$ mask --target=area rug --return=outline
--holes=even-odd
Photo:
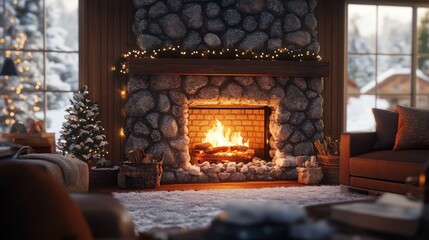
[[[304,206],[371,198],[370,196],[354,193],[341,193],[339,186],[305,186],[301,187],[289,187],[246,189],[208,190],[166,191],[139,192],[117,193],[113,193],[114,197],[124,204],[133,217],[137,232],[144,232],[152,229],[167,228],[196,228],[210,225],[211,221],[221,212],[225,203],[231,200],[279,201],[283,203],[292,203]]]

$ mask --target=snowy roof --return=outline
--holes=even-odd
[[[376,86],[376,83],[380,84],[381,83],[393,76],[398,75],[409,75],[412,71],[408,68],[390,68],[378,76],[377,81],[373,80],[368,83],[361,88],[360,91],[361,93],[365,93],[372,89]],[[429,76],[425,75],[422,71],[418,69],[417,72],[417,77],[427,82],[429,82]]]

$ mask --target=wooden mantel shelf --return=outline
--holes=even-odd
[[[245,60],[221,59],[167,58],[147,59],[149,58],[128,58],[128,73],[133,74],[140,74],[155,75],[159,74],[174,75],[209,75],[232,76],[286,76],[309,77],[325,77],[329,76],[329,62],[321,61],[297,61],[275,60]]]

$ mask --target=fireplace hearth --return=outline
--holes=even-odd
[[[328,63],[313,61],[291,61],[165,58],[154,59],[130,58],[128,64],[127,100],[124,107],[126,118],[124,130],[126,137],[125,152],[139,148],[146,152],[163,158],[163,183],[218,182],[229,181],[297,179],[295,156],[314,155],[313,141],[323,139],[323,99],[321,95],[323,88],[323,77],[329,73]],[[133,28],[140,48],[148,50],[165,46],[180,46],[185,50],[198,50],[235,48],[241,51],[270,51],[282,47],[294,50],[318,52],[317,32],[315,28],[317,23],[313,13],[317,1],[276,0],[254,1],[249,5],[247,0],[221,1],[217,3],[210,1],[156,1],[134,0],[137,11]],[[204,134],[217,118],[234,131],[240,131],[245,139],[250,138],[246,153],[253,153],[234,162],[234,157],[204,158],[196,154],[196,146],[201,143]],[[234,111],[243,111],[239,113],[229,114]],[[212,151],[224,151],[219,148]]]

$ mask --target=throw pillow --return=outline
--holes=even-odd
[[[400,106],[398,104],[397,109],[399,114],[398,123],[398,130],[395,143],[394,150],[415,149],[429,149],[429,110],[418,109]]]
[[[398,113],[396,112],[381,109],[373,108],[372,110],[376,124],[376,142],[374,148],[378,150],[387,149],[393,149],[395,142],[395,138],[397,133],[398,121]]]

